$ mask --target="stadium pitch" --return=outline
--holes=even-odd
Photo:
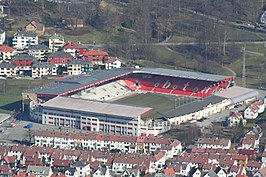
[[[163,116],[159,113],[162,113],[168,110],[174,109],[174,108],[191,102],[195,100],[197,98],[192,98],[174,95],[170,95],[155,93],[135,93],[135,94],[113,101],[112,103],[122,104],[126,105],[137,106],[150,107],[154,109],[149,113],[142,118],[158,118]]]

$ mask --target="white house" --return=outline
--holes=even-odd
[[[57,75],[57,68],[53,63],[47,62],[35,62],[34,64],[33,62],[32,69],[32,77],[35,78],[40,78],[46,76],[53,76]]]
[[[49,48],[54,52],[59,50],[57,49],[63,48],[64,44],[65,46],[64,36],[63,36],[59,34],[56,33],[50,37],[48,43],[49,41]]]
[[[248,119],[254,119],[258,117],[258,114],[263,113],[265,108],[265,106],[263,102],[264,101],[257,101],[255,102],[248,107],[244,112],[244,117]]]
[[[106,60],[105,61],[104,65],[105,63],[105,69],[107,70],[115,68],[121,68],[121,63],[122,65],[121,61],[120,61],[116,58],[109,58]]]
[[[36,33],[27,31],[19,31],[15,33],[13,39],[13,48],[21,50],[29,48],[29,47],[34,45],[38,45],[38,37]]]
[[[90,164],[87,162],[83,160],[75,162],[72,166],[76,168],[77,172],[79,175],[79,177],[84,177],[90,174]]]
[[[227,119],[228,125],[229,127],[237,125],[239,125],[242,120],[243,125],[247,124],[246,123],[246,119],[244,119],[242,113],[240,112],[230,112],[229,118]]]
[[[6,37],[6,32],[4,30],[0,29],[0,45],[3,45],[5,41]]]
[[[0,76],[7,77],[12,77],[16,75],[16,66],[12,64],[8,63],[0,63]]]
[[[92,175],[92,177],[111,177],[109,169],[105,167],[100,167],[94,171]]]
[[[33,173],[35,177],[50,177],[53,173],[51,167],[39,166],[30,166],[32,165],[28,166],[27,171],[25,172],[29,173],[29,172]]]
[[[227,139],[210,138],[199,138],[197,142],[197,146],[198,148],[202,148],[206,149],[204,148],[220,149],[230,149],[231,145],[231,140]]]

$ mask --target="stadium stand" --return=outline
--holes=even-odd
[[[75,98],[79,98],[91,100],[102,101],[108,101],[122,96],[127,94],[132,91],[126,87],[128,86],[121,81],[116,81],[114,82],[113,82],[96,87],[90,88],[83,91],[78,94],[72,95],[71,97]]]
[[[215,82],[213,81],[209,81],[199,80],[184,78],[175,77],[161,76],[152,76],[154,77],[140,78],[132,77],[123,79],[130,89],[138,91],[145,91],[159,93],[174,94],[179,95],[183,95],[199,97],[204,97],[209,96],[213,93],[221,90],[227,88],[230,82],[225,80]]]

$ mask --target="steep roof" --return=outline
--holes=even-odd
[[[47,57],[50,58],[73,58],[72,55],[66,52],[61,51],[57,51],[57,52],[49,54]]]

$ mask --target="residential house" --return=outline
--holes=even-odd
[[[210,138],[199,138],[197,142],[197,147],[200,148],[205,148],[222,149],[230,149],[231,145],[231,140],[227,139]]]
[[[31,21],[25,25],[24,24],[23,29],[27,31],[34,32],[39,36],[43,36],[45,32],[45,26],[41,23],[38,22],[34,20]]]
[[[0,50],[1,60],[4,61],[11,60],[12,56],[14,56],[14,52],[13,48],[12,48],[8,46],[0,46]]]
[[[91,62],[92,62],[93,65],[101,65],[105,62],[104,61],[108,59],[109,57],[108,53],[104,51],[97,49],[99,50],[91,50],[84,54],[84,55],[86,59],[87,60]]]
[[[74,75],[85,74],[93,70],[93,66],[91,62],[86,60],[70,60],[68,63],[67,69],[68,73],[68,75]]]
[[[264,167],[260,169],[254,174],[254,177],[265,177],[266,175],[266,167]]]
[[[90,174],[90,165],[87,161],[81,160],[76,162],[71,166],[75,168],[76,168],[77,172],[79,175],[79,177],[85,177]]]
[[[62,48],[63,48],[64,44],[65,46],[64,36],[63,36],[59,34],[56,33],[50,37],[48,43],[49,41],[49,47],[53,52],[57,51]]]
[[[9,167],[13,168],[17,167],[17,160],[15,156],[5,156],[1,158],[0,161],[0,166],[4,165],[8,165]]]
[[[190,170],[189,175],[189,177],[201,177],[201,172],[198,168],[194,167]]]
[[[6,32],[4,30],[0,29],[0,45],[3,45],[6,39]]]
[[[11,168],[7,165],[0,165],[0,176],[3,177],[9,177],[10,175]]]
[[[36,60],[38,59],[28,54],[24,54],[25,53],[21,54],[18,54],[12,57],[11,63],[15,65],[17,70],[25,71],[27,70],[31,70],[31,67],[34,61],[38,61]]]
[[[67,53],[69,53],[74,57],[80,57],[84,56],[85,53],[88,52],[88,48],[84,45],[80,44],[82,43],[74,42],[70,42],[68,43],[63,47],[63,51]]]
[[[57,51],[57,52],[49,54],[47,57],[48,58],[48,62],[50,62],[54,64],[58,67],[58,66],[67,67],[69,61],[73,60],[73,57],[68,53],[61,51]]]
[[[265,167],[265,164],[261,162],[255,161],[248,161],[248,163],[246,169],[248,171],[253,173],[254,174],[261,169]]]
[[[219,177],[213,170],[209,170],[203,177]]]
[[[7,77],[12,77],[16,75],[16,66],[12,64],[4,62],[2,63],[0,63],[0,76]]]
[[[28,166],[27,171],[26,169],[26,173],[33,173],[35,177],[50,177],[53,173],[51,167],[39,166],[30,166],[32,165]]]
[[[96,170],[92,173],[92,177],[111,177],[109,169],[105,166],[100,166],[99,168],[95,169]]]
[[[241,146],[240,145],[239,149],[250,149],[252,150],[257,149],[259,148],[260,138],[258,135],[247,134],[240,140]]]
[[[41,78],[45,76],[56,76],[57,74],[57,68],[53,63],[47,62],[34,62],[32,66],[32,77],[35,78]]]
[[[120,61],[116,58],[108,58],[108,59],[104,61],[106,71],[107,70],[115,68],[121,68],[121,63],[122,65],[121,61]]]
[[[137,169],[126,169],[122,172],[121,177],[140,177],[140,171]]]
[[[64,176],[65,175],[68,177],[79,177],[79,173],[78,175],[76,168],[72,167],[65,167],[63,171],[64,172]]]
[[[237,166],[235,165],[231,167],[230,168],[227,173],[228,175],[227,176],[233,177],[237,177],[241,175],[246,175],[246,170],[245,166]]]
[[[33,56],[38,59],[43,60],[45,59],[47,54],[51,53],[51,49],[49,49],[49,47],[43,44],[39,44],[41,45],[30,46],[28,49],[28,54]]]
[[[27,49],[31,46],[36,45],[38,45],[38,37],[36,33],[27,31],[19,31],[15,33],[13,39],[13,47],[16,49],[20,50]]]
[[[228,125],[229,127],[239,125],[242,120],[242,124],[245,125],[246,123],[246,119],[244,119],[242,113],[240,112],[230,112],[229,118],[227,119]]]

